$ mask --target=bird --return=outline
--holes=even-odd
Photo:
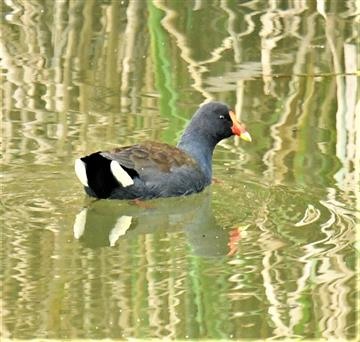
[[[237,120],[235,112],[226,104],[221,102],[210,102],[201,106],[195,113],[186,127],[176,147],[165,143],[149,141],[133,145],[116,148],[110,151],[99,151],[75,160],[75,171],[76,175],[84,187],[85,192],[91,197],[102,199],[143,200],[165,197],[172,197],[189,195],[203,190],[212,182],[212,158],[214,149],[219,142],[234,135],[238,136],[245,141],[251,142],[252,138],[245,125]]]

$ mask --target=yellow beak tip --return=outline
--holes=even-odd
[[[240,135],[240,138],[245,141],[250,142],[252,142],[252,139],[250,134],[246,131]]]

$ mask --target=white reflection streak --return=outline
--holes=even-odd
[[[274,268],[274,264],[271,263],[271,258],[275,251],[283,246],[282,242],[274,239],[271,233],[267,230],[266,226],[267,218],[269,211],[265,204],[264,207],[259,209],[259,215],[255,223],[260,230],[264,232],[259,239],[260,244],[264,250],[264,255],[262,260],[263,268],[261,272],[263,279],[263,284],[266,296],[269,302],[269,307],[268,311],[272,320],[275,325],[275,332],[277,337],[284,336],[288,336],[292,335],[290,330],[282,320],[279,310],[282,306],[281,302],[277,298],[276,291],[272,281],[271,272]]]
[[[36,113],[36,120],[30,122],[27,116],[27,112],[23,111],[22,119],[24,128],[22,130],[24,141],[26,141],[26,137],[30,141],[36,141],[37,149],[33,152],[35,156],[34,164],[45,164],[50,162],[53,157],[49,154],[45,153],[48,151],[52,151],[54,147],[50,142],[46,135],[40,136],[36,131],[39,127],[46,122],[46,114],[40,111]],[[33,109],[29,109],[29,111],[33,111]]]
[[[175,339],[176,337],[176,327],[181,321],[178,315],[179,309],[177,312],[177,306],[182,303],[179,297],[183,292],[182,282],[186,275],[183,271],[179,274],[176,260],[172,254],[169,264],[169,276],[167,282],[169,310],[169,322],[166,326],[166,329],[171,333],[165,337]],[[171,244],[172,246],[176,246],[176,242]],[[178,291],[179,287],[182,290]]]
[[[194,61],[191,57],[191,49],[187,46],[186,37],[181,33],[176,30],[172,22],[177,16],[176,12],[168,8],[162,3],[159,1],[155,1],[154,5],[159,8],[166,13],[165,16],[162,20],[162,25],[168,32],[174,36],[177,42],[177,45],[181,51],[180,55],[188,64],[188,69],[190,74],[194,80],[193,88],[197,90],[207,99],[212,99],[212,95],[203,88],[203,82],[201,74],[207,69],[201,68],[198,62]]]
[[[304,216],[301,220],[296,223],[295,224],[296,227],[300,227],[308,225],[312,223],[313,223],[319,219],[321,214],[319,209],[315,208],[312,204],[308,204],[308,205],[304,214]]]
[[[3,88],[7,94],[4,98],[9,100],[4,109],[7,111],[12,107],[11,98],[15,101],[14,107],[21,109],[20,111],[22,123],[24,127],[23,132],[23,137],[21,141],[22,145],[22,152],[26,153],[29,144],[27,139],[36,141],[38,148],[35,154],[37,162],[46,162],[48,158],[45,153],[40,153],[51,149],[52,148],[46,139],[40,137],[35,133],[38,123],[44,123],[41,111],[36,111],[36,120],[31,122],[27,116],[28,114],[27,110],[33,112],[35,107],[33,103],[33,99],[34,87],[32,78],[27,77],[26,71],[32,75],[34,70],[25,65],[19,66],[16,64],[16,60],[11,56],[3,42],[0,42],[0,53],[1,67],[7,69],[6,77],[8,82],[2,82],[7,86]],[[7,120],[7,130],[5,136],[5,147],[10,146],[11,144],[11,137],[12,125],[11,120]],[[9,159],[12,157],[12,153],[8,153],[6,148],[4,154]]]
[[[328,209],[331,214],[333,223],[337,223],[336,227],[338,231],[331,231],[331,234],[328,239],[327,244],[332,244],[335,246],[328,250],[334,254],[341,250],[348,245],[354,242],[354,236],[355,232],[350,227],[356,227],[356,213],[344,207],[340,207],[335,200],[329,199],[325,201],[323,200],[319,202]],[[329,227],[330,226],[327,221],[326,223],[320,226],[323,228],[325,225]],[[341,218],[348,223],[346,225],[342,222]]]
[[[177,12],[167,7],[164,2],[158,1],[154,1],[154,5],[158,8],[165,12],[165,16],[162,20],[162,24],[165,29],[176,39],[177,45],[181,52],[180,55],[183,60],[188,63],[188,69],[190,74],[194,81],[193,87],[203,95],[207,99],[211,99],[214,97],[204,88],[203,83],[202,75],[207,69],[204,65],[216,62],[221,58],[221,54],[226,50],[233,48],[233,39],[230,37],[225,37],[223,40],[221,45],[210,53],[212,57],[206,60],[202,61],[196,61],[191,57],[192,51],[188,46],[186,36],[182,33],[178,31],[173,23],[174,19],[178,16]]]
[[[195,0],[194,2],[193,11],[197,11],[202,9],[203,8],[203,4],[202,0]]]
[[[22,145],[24,149],[28,149],[27,145],[29,145],[27,139],[31,141],[36,141],[38,147],[34,154],[36,158],[36,163],[45,163],[49,161],[49,156],[42,152],[50,151],[53,147],[45,138],[40,137],[38,133],[35,132],[39,124],[46,122],[46,112],[39,110],[34,111],[36,107],[33,99],[35,88],[33,84],[34,80],[33,75],[37,68],[37,65],[31,60],[31,67],[24,65],[20,66],[16,64],[16,59],[10,55],[4,44],[0,41],[0,58],[1,62],[0,66],[7,69],[6,77],[8,82],[3,83],[9,86],[4,89],[5,91],[10,93],[5,96],[9,102],[11,98],[15,100],[14,107],[21,109],[20,113],[24,128],[23,133]],[[27,115],[27,111],[36,113],[36,120],[30,121]],[[11,108],[10,102],[5,108]],[[17,86],[14,89],[11,85]],[[6,150],[4,155],[7,155]]]
[[[263,161],[267,168],[267,170],[263,174],[274,183],[281,183],[281,179],[279,176],[282,170],[284,174],[288,171],[286,167],[282,166],[280,171],[280,165],[276,165],[276,156],[279,155],[279,160],[283,159],[281,155],[286,153],[286,150],[282,151],[283,140],[279,133],[282,126],[285,126],[288,119],[293,113],[293,102],[297,97],[300,89],[299,84],[299,79],[297,75],[301,74],[301,69],[305,63],[310,44],[315,35],[315,26],[314,24],[316,15],[316,12],[308,17],[307,22],[307,33],[302,38],[295,60],[293,68],[293,75],[289,83],[289,87],[290,91],[285,102],[285,107],[283,112],[276,123],[270,127],[270,134],[273,139],[273,147],[266,152],[263,157]],[[297,151],[297,141],[293,139],[289,139],[287,146],[287,151]],[[286,131],[288,132],[290,127],[287,127]]]
[[[320,284],[318,292],[319,298],[320,322],[319,320],[320,329],[323,333],[323,337],[330,338],[346,338],[346,318],[350,310],[347,298],[347,295],[350,290],[346,284],[354,275],[353,271],[349,270],[340,251],[353,241],[351,228],[345,228],[355,226],[350,217],[353,212],[342,207],[340,203],[335,200],[336,193],[335,189],[330,189],[327,200],[319,201],[323,206],[327,208],[330,213],[330,218],[324,223],[320,225],[321,230],[325,237],[324,239],[305,245],[304,249],[308,252],[298,260],[305,263],[304,271],[302,279],[298,281],[298,289],[293,293],[292,298],[300,297],[305,285],[306,281],[310,276],[313,265],[315,260],[321,261],[316,277],[316,283]],[[341,218],[347,221],[352,221],[345,225],[341,222]],[[334,231],[335,226],[341,229],[336,235]],[[292,303],[296,303],[296,299],[292,299]],[[328,249],[325,246],[335,246]]]
[[[252,11],[252,12],[245,15],[244,18],[245,21],[248,25],[245,31],[237,35],[237,39],[239,39],[244,36],[251,34],[254,30],[256,26],[256,25],[253,20],[252,17],[259,14],[261,12],[259,11]]]
[[[119,311],[117,325],[123,332],[122,337],[133,334],[134,331],[133,324],[131,324],[134,310],[133,299],[129,290],[129,285],[131,284],[131,280],[129,278],[129,272],[126,267],[130,262],[128,253],[125,251],[121,256],[122,260],[125,260],[123,264],[125,266],[124,268],[120,267],[118,271],[119,272],[119,276],[116,282],[112,281],[113,285],[113,295],[116,299],[117,309]]]
[[[250,13],[245,15],[244,19],[247,24],[246,30],[240,33],[236,33],[235,27],[236,23],[237,16],[231,8],[227,5],[227,1],[221,0],[221,6],[228,15],[229,16],[228,25],[228,31],[233,40],[234,58],[236,63],[239,64],[241,63],[241,52],[242,50],[240,45],[241,37],[248,35],[254,31],[256,25],[252,19],[252,17],[260,13],[260,11],[253,11]],[[235,112],[238,119],[241,123],[241,116],[243,104],[244,84],[244,80],[241,79],[236,82],[236,101]],[[235,146],[239,146],[240,142],[240,138],[235,135]]]
[[[73,227],[73,231],[75,239],[79,239],[83,234],[85,230],[87,215],[87,208],[84,208],[76,215],[75,220]]]
[[[168,297],[169,323],[166,325],[166,329],[171,333],[166,336],[166,338],[169,338],[174,339],[176,336],[176,325],[181,322],[181,321],[177,315],[176,310],[176,305],[177,307],[180,303],[180,299],[176,297],[177,295],[175,290],[175,286],[176,280],[175,282],[176,271],[175,273],[173,267],[171,267],[169,271],[168,284]],[[172,262],[173,264],[173,259]]]
[[[163,320],[161,318],[161,309],[163,302],[160,295],[158,293],[159,289],[157,285],[156,276],[154,275],[156,271],[156,258],[154,258],[153,254],[156,248],[153,244],[153,235],[149,233],[149,236],[145,236],[145,257],[147,262],[146,275],[147,282],[148,300],[148,313],[149,325],[154,331],[154,335],[157,339],[162,337]]]
[[[275,27],[277,26],[281,26],[279,19],[279,14],[274,12],[268,11],[261,17],[262,29],[259,34],[261,38],[261,60],[263,77],[264,87],[264,93],[267,95],[273,94],[271,90],[273,87],[272,76],[271,57],[271,53],[272,49],[276,47],[278,41],[282,39],[284,35],[278,35],[276,38],[275,36],[281,32],[281,27]]]
[[[263,278],[263,282],[265,289],[266,296],[269,302],[269,307],[268,311],[271,317],[271,318],[275,325],[274,334],[278,337],[288,336],[292,335],[290,328],[281,320],[281,314],[278,309],[282,306],[281,302],[277,299],[276,290],[272,283],[272,279],[270,273],[272,268],[271,258],[273,254],[274,250],[264,251],[263,264],[263,269],[261,273]]]
[[[139,9],[142,5],[141,1],[130,1],[126,10],[126,14],[127,22],[124,34],[124,42],[122,46],[122,63],[121,90],[121,94],[126,94],[129,90],[130,78],[130,74],[132,70],[131,66],[134,56],[135,52],[136,38],[138,37],[139,17],[137,14],[139,11]],[[126,106],[129,100],[128,96],[121,95],[121,105]],[[111,27],[108,29],[111,30]]]
[[[110,231],[109,236],[109,242],[111,247],[115,246],[116,241],[120,238],[118,237],[125,235],[128,229],[130,228],[132,220],[132,216],[127,216],[125,215],[118,218],[116,223],[112,230]]]
[[[356,75],[357,69],[357,47],[353,44],[344,44],[344,54],[345,70],[346,74],[345,79],[345,86],[346,96],[345,98],[347,110],[345,114],[346,122],[346,127],[348,134],[348,142],[346,148],[346,165],[344,165],[347,169],[346,177],[344,181],[346,190],[354,191],[354,186],[358,194],[360,191],[360,130],[359,132],[360,124],[360,99],[357,104],[357,81],[358,79]],[[351,165],[353,161],[354,169],[351,173]]]
[[[244,32],[237,34],[236,31],[236,25],[237,15],[228,5],[228,1],[222,0],[220,6],[228,15],[229,19],[228,20],[227,30],[231,36],[233,45],[234,53],[234,60],[238,65],[241,61],[241,52],[242,50],[240,44],[240,37],[252,33],[255,27],[255,25],[251,17],[260,12],[251,12],[251,15],[248,14],[244,16],[245,21],[248,25],[246,30]],[[204,65],[209,62],[203,62]]]
[[[5,317],[11,313],[7,310],[8,305],[9,306],[11,306],[7,304],[5,298],[4,299],[0,298],[0,319],[2,323],[1,326],[1,335],[4,340],[9,341],[10,341],[11,334],[6,325],[4,322],[5,321]],[[0,282],[0,286],[3,290],[4,289],[4,285],[3,282]]]
[[[333,211],[329,210],[330,216],[328,220],[320,225],[321,232],[326,236],[322,239],[305,245],[303,247],[307,252],[303,257],[299,258],[299,261],[306,263],[311,262],[312,258],[320,256],[322,251],[323,253],[325,248],[324,249],[323,245],[330,242],[332,234],[334,233],[332,231],[327,228],[329,228],[334,224],[336,223],[336,215]],[[324,205],[325,201],[320,201],[321,204]]]
[[[330,217],[326,222],[320,225],[321,231],[325,234],[325,238],[303,246],[307,253],[298,260],[304,263],[302,275],[297,281],[297,289],[288,295],[288,300],[285,305],[289,308],[289,327],[281,320],[281,303],[276,294],[275,284],[279,283],[279,280],[274,281],[271,273],[274,269],[274,262],[270,262],[276,255],[274,251],[280,247],[268,242],[268,234],[264,225],[266,221],[266,214],[262,220],[258,219],[256,224],[265,233],[260,242],[265,248],[262,276],[266,295],[270,304],[269,311],[272,320],[276,326],[276,336],[293,336],[293,330],[303,317],[303,310],[299,300],[306,289],[309,280],[313,272],[316,260],[322,260],[316,282],[322,285],[319,292],[320,302],[320,313],[321,317],[320,324],[325,336],[331,338],[346,338],[346,318],[350,310],[347,300],[349,288],[346,284],[354,275],[348,268],[342,257],[338,252],[352,241],[351,229],[345,227],[352,227],[355,223],[350,221],[348,225],[341,224],[341,218],[351,221],[351,217],[354,213],[339,205],[343,205],[335,200],[336,191],[330,188],[328,199],[320,202],[330,211]],[[330,228],[335,224],[342,229],[335,235],[334,230]],[[327,250],[327,245],[335,245]]]
[[[262,29],[259,34],[261,38],[261,59],[263,70],[264,90],[265,94],[271,94],[274,86],[272,78],[271,55],[271,50],[277,46],[277,42],[291,35],[302,40],[295,60],[294,71],[299,62],[302,66],[305,59],[305,56],[309,46],[309,40],[314,36],[314,29],[313,25],[309,25],[308,30],[306,35],[302,35],[297,32],[300,26],[301,19],[297,16],[307,9],[307,6],[305,2],[296,2],[292,4],[293,7],[286,10],[287,11],[282,11],[277,8],[278,4],[274,1],[269,3],[270,10],[269,10],[261,17]],[[310,23],[313,16],[311,14],[306,22]],[[282,22],[284,22],[285,27],[283,27]]]
[[[289,316],[291,320],[291,329],[300,322],[302,317],[301,306],[299,306],[299,299],[306,288],[309,279],[314,269],[316,260],[321,259],[322,262],[318,271],[319,275],[316,276],[316,282],[322,284],[319,293],[320,300],[323,304],[321,306],[321,315],[320,323],[323,327],[324,335],[329,338],[345,338],[346,316],[350,310],[346,296],[349,291],[345,284],[354,274],[349,270],[338,251],[345,247],[341,243],[339,246],[338,236],[334,236],[333,231],[328,229],[338,221],[340,222],[340,217],[346,218],[349,212],[345,208],[340,216],[331,206],[331,200],[319,202],[330,211],[330,217],[327,222],[320,225],[322,231],[326,236],[324,239],[305,245],[304,249],[308,252],[298,260],[305,263],[302,277],[297,280],[297,289],[293,292],[289,294],[289,307],[296,307],[290,310]],[[333,243],[335,247],[327,249],[315,245],[324,245]],[[336,271],[329,261],[335,258],[334,266],[335,265],[342,270]],[[345,242],[351,240],[351,237],[344,237]],[[345,232],[341,232],[342,237]]]
[[[306,260],[305,264],[302,270],[302,276],[296,280],[297,288],[296,290],[288,294],[288,307],[290,308],[289,313],[290,324],[289,325],[292,332],[295,326],[300,322],[303,317],[303,306],[298,303],[301,303],[300,299],[303,293],[306,289],[308,285],[308,281],[310,277],[315,264],[314,260],[310,259],[311,260]]]
[[[335,30],[336,22],[333,17],[328,17],[325,12],[325,4],[323,0],[317,0],[317,11],[323,16],[325,23],[325,34],[332,56],[334,69],[336,76],[335,76],[337,88],[337,98],[336,127],[337,134],[336,151],[336,155],[344,166],[338,171],[335,178],[343,189],[344,178],[346,177],[346,149],[348,144],[347,133],[347,125],[348,115],[352,116],[351,112],[347,111],[347,91],[344,80],[343,71],[341,65],[339,48],[336,44],[336,39],[337,35]]]
[[[236,98],[235,113],[237,118],[239,122],[242,122],[241,117],[242,109],[243,105],[244,91],[244,80],[238,80],[236,84]],[[240,144],[240,137],[236,136],[235,137],[235,146],[239,146]]]
[[[33,316],[28,314],[30,311],[34,310],[31,299],[33,298],[33,293],[35,289],[34,283],[31,279],[30,274],[32,274],[31,267],[29,263],[31,252],[29,245],[27,243],[29,236],[22,231],[15,228],[11,243],[12,248],[11,255],[12,263],[10,264],[12,267],[11,273],[11,277],[17,281],[17,297],[16,306],[11,315],[18,318],[15,323],[14,328],[11,330],[16,334],[18,325],[23,325],[32,326],[33,324]]]
[[[319,289],[322,313],[320,317],[319,325],[323,333],[323,337],[328,338],[338,338],[342,339],[346,338],[346,329],[347,323],[346,318],[351,309],[350,308],[347,302],[347,295],[351,289],[345,284],[354,274],[350,271],[349,271],[345,263],[340,255],[335,255],[328,258],[324,258],[322,263],[318,271],[322,274],[318,278],[322,284]],[[334,270],[334,266],[340,269],[340,271]],[[325,311],[328,314],[324,314]]]

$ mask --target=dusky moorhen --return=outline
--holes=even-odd
[[[75,172],[80,181],[84,185],[87,195],[98,198],[125,199],[147,199],[161,197],[181,196],[202,191],[205,187],[211,183],[212,175],[212,157],[215,146],[223,139],[236,135],[246,141],[251,141],[251,136],[246,130],[244,125],[238,122],[234,112],[225,104],[218,102],[210,102],[200,107],[193,116],[181,137],[177,147],[157,142],[148,142],[117,148],[111,151],[99,151],[84,157],[75,160]]]

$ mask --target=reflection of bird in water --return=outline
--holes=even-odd
[[[223,256],[234,252],[234,245],[231,241],[234,232],[225,230],[217,224],[211,206],[211,194],[207,190],[203,193],[184,197],[154,200],[147,202],[148,208],[140,207],[132,202],[96,201],[81,210],[76,216],[74,224],[74,237],[79,240],[86,246],[92,248],[107,246],[115,246],[117,241],[143,234],[150,234],[160,231],[168,233],[183,231],[196,255],[207,257]]]
[[[93,197],[119,199],[144,199],[180,196],[200,192],[211,183],[212,173],[212,157],[215,147],[220,141],[233,135],[237,135],[247,141],[251,141],[250,135],[242,124],[237,121],[235,114],[227,105],[217,102],[212,102],[202,106],[194,115],[181,137],[177,147],[157,142],[147,142],[115,149],[111,151],[96,152],[76,160],[75,165],[75,171],[87,194]]]

